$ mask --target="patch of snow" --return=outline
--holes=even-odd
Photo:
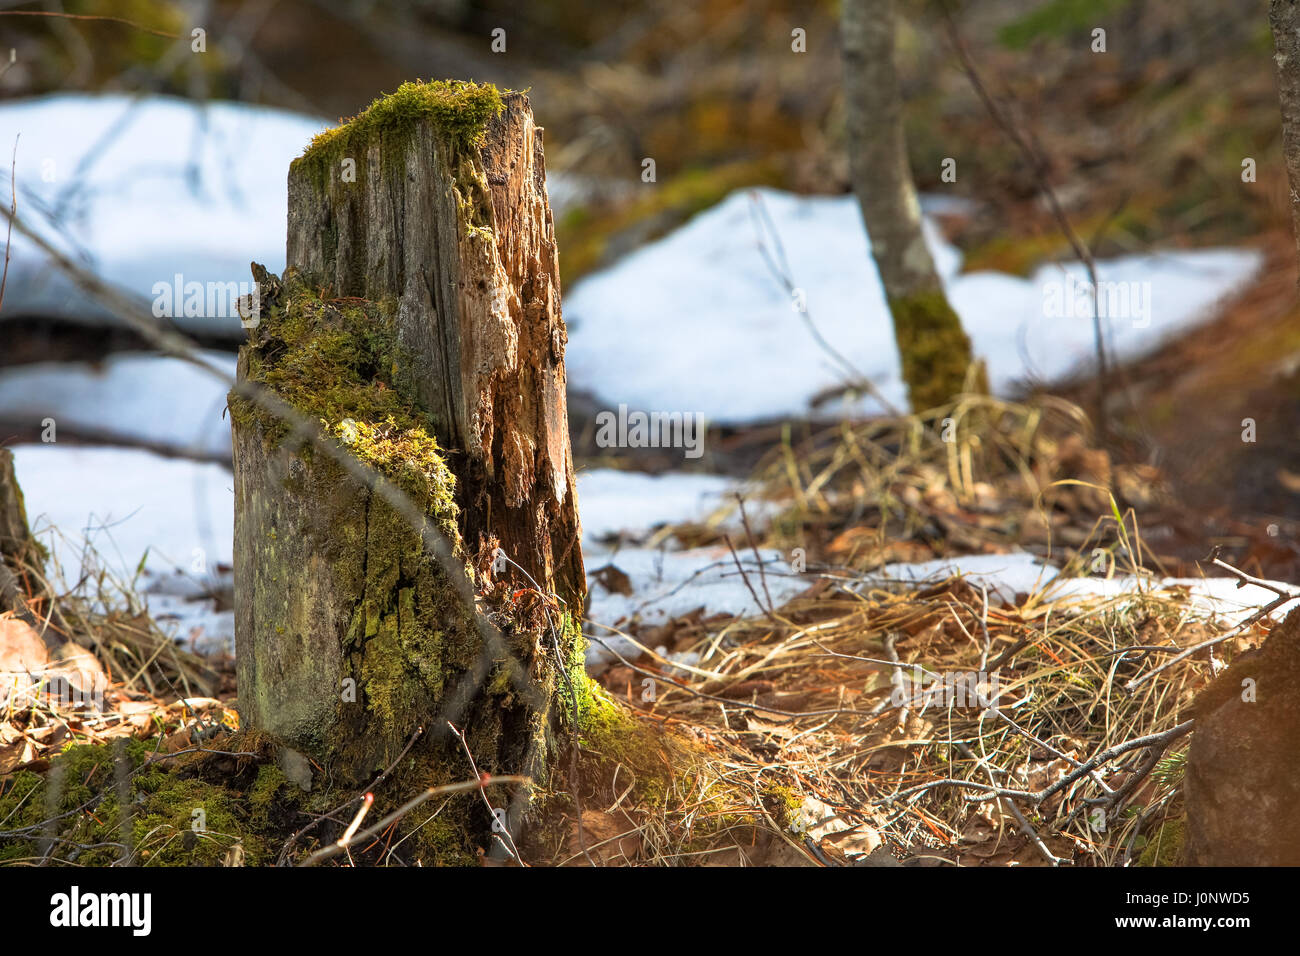
[[[578,283],[564,302],[571,328],[566,360],[570,385],[593,394],[610,407],[699,413],[716,422],[741,423],[788,416],[825,416],[881,410],[873,398],[811,409],[812,397],[843,382],[843,375],[810,336],[795,305],[760,253],[754,205],[757,196],[780,237],[793,280],[806,299],[807,314],[821,333],[898,408],[905,400],[890,317],[854,197],[804,197],[770,189],[740,190],[674,232]],[[1028,279],[988,272],[960,275],[961,255],[926,218],[925,236],[951,299],[980,356],[988,362],[993,390],[1005,395],[1027,378],[1055,379],[1080,372],[1092,357],[1093,324],[1078,300],[1082,267],[1046,265]],[[1260,266],[1261,256],[1252,250],[1210,250],[1127,257],[1099,263],[1099,279],[1133,294],[1128,316],[1109,318],[1111,355],[1126,359],[1145,353],[1173,334],[1204,319],[1214,304],[1246,282]],[[1066,318],[1049,318],[1057,295]]]
[[[1276,593],[1266,588],[1251,584],[1238,588],[1236,579],[1227,577],[1205,578],[1172,578],[1138,579],[1128,575],[1111,579],[1085,578],[1058,579],[1052,590],[1054,596],[1077,596],[1087,598],[1119,598],[1182,587],[1188,589],[1188,605],[1197,616],[1217,619],[1221,624],[1234,625],[1241,623],[1277,597]],[[1300,605],[1299,597],[1294,601],[1286,602],[1272,613],[1279,620],[1290,610]],[[1295,587],[1282,582],[1272,582],[1294,593]]]
[[[645,625],[661,624],[702,607],[706,615],[720,614],[749,615],[762,613],[764,608],[755,602],[750,586],[766,601],[768,593],[777,608],[810,586],[811,580],[791,572],[785,556],[774,549],[759,549],[759,559],[750,551],[738,552],[745,576],[737,569],[731,551],[724,546],[674,551],[642,548],[625,548],[615,551],[584,549],[590,598],[588,636],[599,640],[630,660],[641,654],[630,642],[608,629],[621,628],[634,619]],[[626,595],[608,590],[596,577],[607,564],[627,574],[633,593]],[[596,668],[616,658],[612,652],[593,638],[587,652],[588,668]]]
[[[588,549],[585,554],[590,596],[587,665],[594,672],[616,660],[616,653],[632,661],[642,654],[631,640],[613,633],[633,620],[654,626],[703,607],[705,616],[716,614],[755,615],[764,612],[736,568],[729,549],[716,548],[669,551],[629,547],[616,552]],[[976,588],[987,587],[991,599],[1013,600],[1018,592],[1085,601],[1130,599],[1146,594],[1187,588],[1189,612],[1198,617],[1217,619],[1222,625],[1238,625],[1276,597],[1273,591],[1252,584],[1240,589],[1233,578],[1063,578],[1057,569],[1029,553],[1017,552],[890,564],[864,578],[873,584],[938,582],[959,574]],[[777,608],[812,584],[808,577],[793,573],[782,553],[766,549],[761,551],[768,589]],[[632,594],[612,593],[597,578],[608,563],[627,575]],[[742,553],[742,564],[753,588],[763,596],[761,579],[752,553]],[[1279,618],[1300,604],[1300,596],[1274,613]]]
[[[578,474],[578,492],[590,601],[587,664],[594,669],[616,658],[609,648],[631,659],[641,654],[628,640],[608,631],[633,619],[652,626],[703,606],[707,614],[726,613],[741,615],[761,612],[727,548],[720,547],[677,550],[636,547],[607,547],[599,542],[612,536],[639,541],[661,524],[704,522],[742,486],[723,476],[685,473],[654,475],[610,469],[594,469]],[[777,606],[808,587],[808,582],[790,574],[786,558],[775,550],[759,549],[768,590]],[[609,564],[627,575],[634,592],[629,596],[608,590],[596,577]],[[752,550],[737,552],[751,584],[762,594],[762,577]],[[762,523],[775,509],[770,502],[746,499],[746,512],[752,522]],[[741,528],[738,512],[724,517],[723,527]],[[679,662],[694,664],[696,659],[681,658]]]
[[[887,564],[869,577],[893,581],[910,582],[941,581],[958,574],[964,575],[975,588],[986,587],[992,592],[1012,600],[1017,592],[1033,593],[1057,577],[1058,569],[1039,560],[1035,555],[1025,552],[1013,552],[1005,554],[977,555],[936,559],[924,562]]]
[[[24,493],[29,521],[36,536],[52,550],[66,587],[75,585],[80,575],[103,570],[119,580],[131,582],[143,557],[145,567],[140,583],[156,622],[183,644],[205,653],[233,653],[233,611],[219,611],[207,594],[229,587],[233,550],[233,480],[229,471],[219,465],[167,458],[134,449],[29,444],[13,446],[16,475]]]
[[[96,274],[147,304],[154,300],[153,285],[182,274],[187,282],[251,282],[251,259],[278,273],[284,269],[288,165],[329,122],[287,111],[230,102],[197,103],[169,96],[59,94],[0,104],[0,126],[8,143],[19,133],[16,171],[19,215],[62,251],[84,261]],[[48,265],[45,255],[27,240],[15,233],[5,305],[7,315],[26,313],[111,323],[118,321]],[[236,318],[179,317],[174,321],[183,329],[240,338],[245,334]]]
[[[583,541],[589,544],[613,535],[642,536],[665,523],[704,522],[713,512],[727,504],[729,493],[738,486],[730,479],[717,475],[686,473],[649,474],[605,468],[580,471],[577,478]],[[747,503],[747,513],[752,514],[754,509]]]
[[[230,421],[224,414],[228,386],[184,361],[164,356],[118,353],[95,366],[88,363],[42,363],[12,367],[0,371],[0,419],[41,428],[44,419],[53,418],[57,429],[73,430],[96,441],[129,443],[136,441],[186,454],[228,459],[231,451]],[[212,366],[234,378],[236,359],[231,353],[205,352],[202,357]]]
[[[1221,623],[1232,625],[1240,623],[1277,597],[1275,592],[1254,584],[1239,587],[1236,579],[1229,577],[1195,578],[1141,578],[1130,575],[1118,575],[1112,578],[1089,577],[1073,578],[1061,577],[1057,568],[1028,553],[1015,552],[1006,554],[968,556],[908,564],[904,563],[885,565],[874,577],[901,582],[940,581],[958,573],[975,587],[988,587],[990,594],[1012,599],[1018,591],[1030,594],[1041,592],[1054,598],[1115,599],[1187,588],[1189,606],[1197,616],[1217,618]],[[1296,601],[1286,603],[1273,613],[1278,619],[1300,604],[1299,594]],[[1294,593],[1295,588],[1283,582],[1269,582]]]
[[[50,444],[27,444],[13,446],[16,474],[25,496],[29,521],[33,529],[53,551],[68,583],[74,583],[83,569],[87,543],[97,554],[94,565],[129,581],[144,556],[146,567],[158,573],[194,573],[194,567],[212,568],[233,563],[233,480],[229,471],[219,465],[167,458],[142,450]]]
[[[918,198],[922,212],[928,215],[939,216],[960,216],[967,217],[972,216],[980,210],[980,204],[976,201],[967,197],[937,193],[921,193]]]

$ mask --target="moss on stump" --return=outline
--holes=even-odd
[[[484,645],[476,623],[442,564],[425,550],[422,535],[370,485],[361,485],[336,462],[300,441],[284,423],[232,392],[236,467],[241,473],[271,477],[237,485],[237,608],[239,619],[240,709],[245,721],[309,753],[343,777],[361,779],[393,761],[417,728],[437,715],[456,680],[483,665]],[[282,283],[269,278],[261,321],[240,357],[242,379],[265,386],[318,424],[323,435],[382,475],[420,507],[425,520],[447,537],[464,574],[475,579],[458,532],[457,481],[403,370],[390,308],[359,300],[325,298],[307,278],[289,272]],[[503,735],[519,742],[541,733],[521,700],[510,660],[491,661],[484,694],[463,717],[489,770],[505,772],[491,757]],[[526,660],[538,636],[503,615],[514,653]],[[456,780],[468,773],[468,764],[447,772]]]

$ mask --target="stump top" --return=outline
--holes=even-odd
[[[417,81],[404,82],[395,92],[377,98],[365,110],[338,126],[324,131],[317,135],[304,153],[293,164],[323,162],[328,163],[367,142],[376,134],[411,130],[419,123],[429,121],[455,144],[462,147],[481,145],[487,121],[501,114],[505,105],[501,93],[494,85],[454,80]]]

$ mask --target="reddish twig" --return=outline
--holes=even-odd
[[[320,814],[289,837],[282,848],[277,860],[277,866],[283,865],[289,852],[298,839],[325,820],[334,818],[336,814],[346,809],[358,800],[362,800],[365,796],[358,796],[352,798],[333,810]],[[389,777],[409,751],[418,738],[423,734],[423,726],[418,726],[403,749],[397,757],[370,786],[370,790],[367,795],[377,789]]]

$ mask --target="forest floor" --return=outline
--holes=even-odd
[[[739,526],[725,517],[659,530],[686,546],[727,553],[761,613],[707,615],[698,609],[654,624],[632,619],[595,632],[630,640],[598,682],[633,715],[627,738],[584,732],[580,776],[560,775],[542,799],[551,816],[524,847],[531,864],[585,863],[565,788],[581,788],[586,856],[605,865],[1126,865],[1176,862],[1181,841],[1180,783],[1187,738],[1177,730],[1195,697],[1234,654],[1261,641],[1271,623],[1249,615],[1276,595],[1253,585],[1234,601],[1231,571],[1216,589],[1177,551],[1195,546],[1196,523],[1150,464],[1126,465],[1082,441],[1080,412],[1057,398],[1023,404],[970,399],[924,423],[910,417],[832,426],[769,449],[752,472],[750,508]],[[291,862],[344,828],[348,816],[294,806],[273,754],[238,732],[232,661],[179,651],[120,586],[100,578],[95,597],[30,603],[95,653],[108,676],[102,711],[41,702],[9,709],[0,730],[0,824],[15,863],[42,855],[72,861],[105,838],[94,828],[116,786],[111,760],[86,757],[127,739],[150,787],[148,829],[131,848],[133,862]],[[53,826],[36,808],[52,771],[72,760],[84,778]],[[191,840],[188,815],[194,788],[221,774],[222,824]],[[395,830],[351,853],[357,862],[438,862],[437,855],[393,856]],[[276,840],[315,820],[321,828],[292,851],[267,844],[268,806],[276,807]],[[800,580],[794,599],[771,600],[778,577]],[[596,588],[619,589],[617,553]],[[917,581],[881,573],[896,561],[915,567]],[[777,549],[790,560],[747,560],[762,547]],[[937,439],[943,417],[956,419],[955,441]],[[208,765],[167,763],[208,751]],[[969,573],[955,573],[935,559],[964,560]],[[1183,657],[1181,653],[1214,637],[1221,642]],[[1156,747],[1131,744],[1165,734]]]
[[[1048,164],[1081,231],[1106,235],[1099,256],[1149,249],[1161,237],[1196,245],[1248,242],[1265,253],[1265,269],[1210,321],[1124,367],[1110,404],[1116,441],[1103,451],[1067,405],[1046,394],[964,410],[986,439],[934,445],[935,423],[882,419],[834,428],[772,422],[714,430],[716,470],[749,483],[749,528],[735,515],[656,529],[653,541],[716,551],[754,607],[739,615],[690,609],[665,619],[605,622],[628,641],[596,678],[648,733],[639,747],[609,748],[609,737],[588,736],[579,779],[555,781],[557,815],[524,849],[531,865],[585,862],[564,788],[581,787],[588,852],[607,864],[1133,865],[1177,862],[1182,828],[1180,785],[1187,736],[1164,738],[1157,749],[1123,747],[1143,735],[1171,733],[1216,672],[1269,631],[1269,619],[1240,625],[1275,596],[1203,561],[1216,544],[1235,567],[1264,578],[1300,582],[1300,327],[1293,239],[1283,229],[1276,101],[1266,43],[1207,25],[1203,16],[1145,5],[1132,38],[1157,49],[1099,66],[1083,44],[1045,56],[978,42],[977,54],[1052,153]],[[843,146],[830,135],[838,85],[834,56],[792,57],[763,38],[789,32],[782,8],[766,11],[767,32],[709,2],[663,31],[612,31],[603,54],[526,78],[547,128],[551,166],[600,184],[639,169],[642,155],[661,156],[661,188],[647,198],[624,187],[556,214],[567,291],[577,281],[745,186],[768,184],[807,193],[844,192]],[[94,654],[105,679],[103,709],[8,705],[0,722],[0,861],[92,860],[117,783],[110,753],[127,740],[153,812],[131,847],[97,847],[101,858],[149,862],[292,862],[341,833],[351,814],[317,816],[293,802],[272,758],[253,742],[235,764],[206,833],[192,836],[193,786],[153,771],[238,742],[233,659],[189,654],[160,630],[135,582],[96,573],[57,603],[63,631]],[[959,244],[968,266],[1023,274],[1070,251],[1038,205],[1022,162],[978,106],[945,47],[923,26],[909,50],[910,147],[923,188],[932,189],[953,141],[967,144],[960,189],[980,192],[987,204]],[[290,83],[322,99],[282,103],[318,114],[351,112],[413,71],[374,41],[289,12],[285,3],[261,40]],[[27,356],[81,359],[139,343],[44,327]],[[758,43],[761,83],[707,46]],[[960,560],[917,582],[882,574],[885,565]],[[258,858],[237,832],[254,821],[282,836]],[[58,766],[76,784],[50,813],[42,789]],[[395,862],[392,835],[354,850],[357,862]],[[1092,382],[1052,383],[1052,393],[1089,408]],[[29,579],[30,609],[43,620],[56,612],[47,588]],[[619,555],[604,554],[599,589],[620,590]],[[1259,158],[1259,188],[1239,188],[1244,154]],[[612,464],[659,472],[673,463],[641,455]],[[809,36],[832,36],[828,11],[810,11]],[[15,421],[4,437],[35,443],[40,430]],[[284,837],[315,819],[320,829],[291,849]],[[1224,639],[1152,675],[1186,647]],[[767,594],[796,577],[797,594],[776,601]],[[5,642],[22,643],[7,618]]]
[[[757,472],[768,500],[786,500],[787,510],[754,533],[695,527],[685,532],[693,546],[722,541],[763,613],[741,617],[696,613],[650,626],[627,624],[645,656],[622,659],[598,678],[612,694],[654,719],[709,743],[722,781],[684,795],[673,813],[641,808],[657,825],[634,827],[656,861],[678,861],[683,846],[728,862],[851,863],[929,865],[1125,865],[1175,862],[1181,841],[1180,783],[1186,742],[1176,730],[1194,698],[1235,653],[1260,641],[1271,624],[1250,617],[1278,594],[1265,589],[1242,591],[1240,605],[1223,599],[1239,590],[1232,572],[1202,559],[1213,543],[1248,541],[1245,553],[1261,565],[1278,559],[1265,549],[1278,535],[1245,523],[1225,528],[1181,507],[1156,467],[1119,463],[1078,439],[1079,420],[1066,405],[1022,406],[990,402],[941,412],[959,420],[956,445],[930,447],[906,421],[827,430],[809,442],[774,450]],[[693,828],[700,806],[729,820],[730,831],[753,833],[742,804],[713,804],[719,792],[750,794],[749,813],[785,822],[780,846],[754,839],[748,850],[710,832],[704,842]],[[811,585],[793,601],[765,599],[769,581],[791,576],[790,562],[740,561],[760,545],[803,548]],[[953,694],[952,681],[997,681],[1003,704],[990,708]],[[882,564],[928,562],[935,573],[910,586]],[[1149,734],[1174,734],[1155,751],[1128,743]],[[1055,578],[1027,559],[1026,551],[1062,568]],[[1208,641],[1214,645],[1184,657],[1183,650]],[[778,815],[772,794],[787,798]],[[950,578],[958,564],[972,573]],[[1114,747],[1114,758],[1090,763]]]
[[[643,746],[610,751],[607,739],[587,738],[578,781],[558,780],[549,805],[557,814],[524,849],[532,864],[585,862],[563,788],[581,788],[589,853],[606,864],[1128,865],[1175,862],[1181,841],[1180,781],[1187,737],[1171,736],[1156,750],[1128,745],[1138,737],[1173,733],[1196,695],[1230,659],[1268,634],[1268,619],[1240,625],[1275,595],[1252,587],[1231,603],[1232,574],[1202,561],[1215,545],[1243,572],[1289,582],[1300,579],[1300,455],[1291,439],[1300,403],[1300,331],[1291,240],[1279,231],[1263,237],[1264,270],[1212,320],[1123,368],[1111,398],[1114,443],[1102,450],[1077,407],[1091,402],[1092,382],[1061,383],[1022,402],[969,399],[926,420],[879,418],[828,425],[769,422],[715,429],[710,438],[715,468],[744,482],[748,512],[659,527],[652,540],[685,549],[712,549],[753,601],[748,613],[707,612],[701,605],[658,620],[606,620],[590,634],[597,647],[614,634],[624,641],[596,675],[604,690],[636,715]],[[38,790],[67,753],[132,740],[142,767],[238,741],[233,660],[180,651],[150,617],[135,584],[99,573],[57,601],[62,630],[95,654],[106,680],[103,711],[44,704],[8,709],[0,726],[0,835],[24,862],[89,845],[96,809],[115,787],[111,762],[77,763],[84,776],[50,841],[47,814],[32,815]],[[315,815],[320,833],[293,850],[244,848],[236,831],[189,840],[185,789],[177,806],[157,807],[132,859],[228,862],[298,859],[318,841],[337,837],[347,820],[284,806],[275,824],[288,833]],[[284,794],[270,755],[253,746],[227,794],[232,831]],[[627,584],[618,548],[587,560],[604,562],[592,589],[616,593]],[[587,463],[655,471],[674,467],[653,454]],[[355,849],[357,861],[391,861],[388,842]],[[881,572],[947,561],[919,581]],[[31,580],[32,610],[43,619],[56,604]],[[937,440],[945,416],[957,421],[956,442]],[[1183,658],[1181,651],[1217,637],[1222,642]],[[1243,441],[1244,419],[1254,420],[1253,441]]]

